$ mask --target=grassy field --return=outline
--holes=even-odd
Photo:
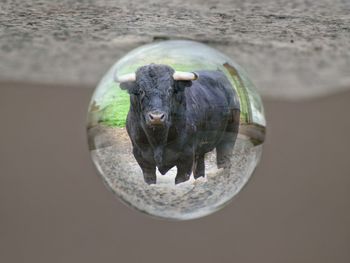
[[[125,127],[126,121],[126,117],[129,110],[130,102],[128,93],[125,91],[120,89],[118,85],[115,84],[114,87],[113,87],[109,89],[110,95],[110,100],[108,104],[103,108],[101,117],[100,122],[108,126],[115,127]]]

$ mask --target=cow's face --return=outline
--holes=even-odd
[[[125,89],[129,92],[133,109],[140,114],[141,121],[144,126],[152,129],[159,128],[169,128],[172,121],[172,115],[177,113],[180,108],[181,103],[185,103],[183,96],[184,89],[192,84],[191,80],[174,80],[174,70],[170,67],[166,65],[151,64],[139,68],[136,72],[136,77],[135,81],[124,82],[120,84],[121,88]]]

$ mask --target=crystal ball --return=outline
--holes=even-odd
[[[220,52],[206,45],[192,41],[177,40],[151,43],[132,50],[114,64],[101,80],[94,92],[88,110],[87,127],[88,143],[93,162],[107,187],[127,205],[147,214],[165,219],[182,220],[194,219],[211,214],[224,206],[237,195],[250,178],[261,157],[266,125],[262,101],[244,70],[231,59]]]

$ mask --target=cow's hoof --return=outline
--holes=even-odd
[[[145,183],[149,184],[147,185],[156,184],[156,177],[151,176],[153,177],[146,177],[145,175],[144,179]]]
[[[194,178],[197,179],[201,177],[205,178],[203,177],[205,177],[205,173],[204,172],[200,172],[198,173],[194,173]]]
[[[217,163],[217,168],[219,169],[223,169],[221,168],[225,169],[229,169],[231,167],[231,163],[227,162],[223,162],[221,163]]]
[[[185,175],[185,176],[178,177],[178,175],[175,179],[175,183],[176,185],[184,182],[188,181],[190,177],[189,175]]]

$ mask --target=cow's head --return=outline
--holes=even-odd
[[[120,83],[121,89],[127,90],[130,95],[133,110],[140,114],[141,122],[143,122],[144,126],[152,129],[161,128],[170,128],[172,114],[178,110],[180,105],[184,103],[183,96],[184,89],[192,85],[192,80],[198,79],[196,73],[186,72],[177,72],[167,65],[151,64],[138,68],[136,72],[118,77],[115,76],[115,81]]]

